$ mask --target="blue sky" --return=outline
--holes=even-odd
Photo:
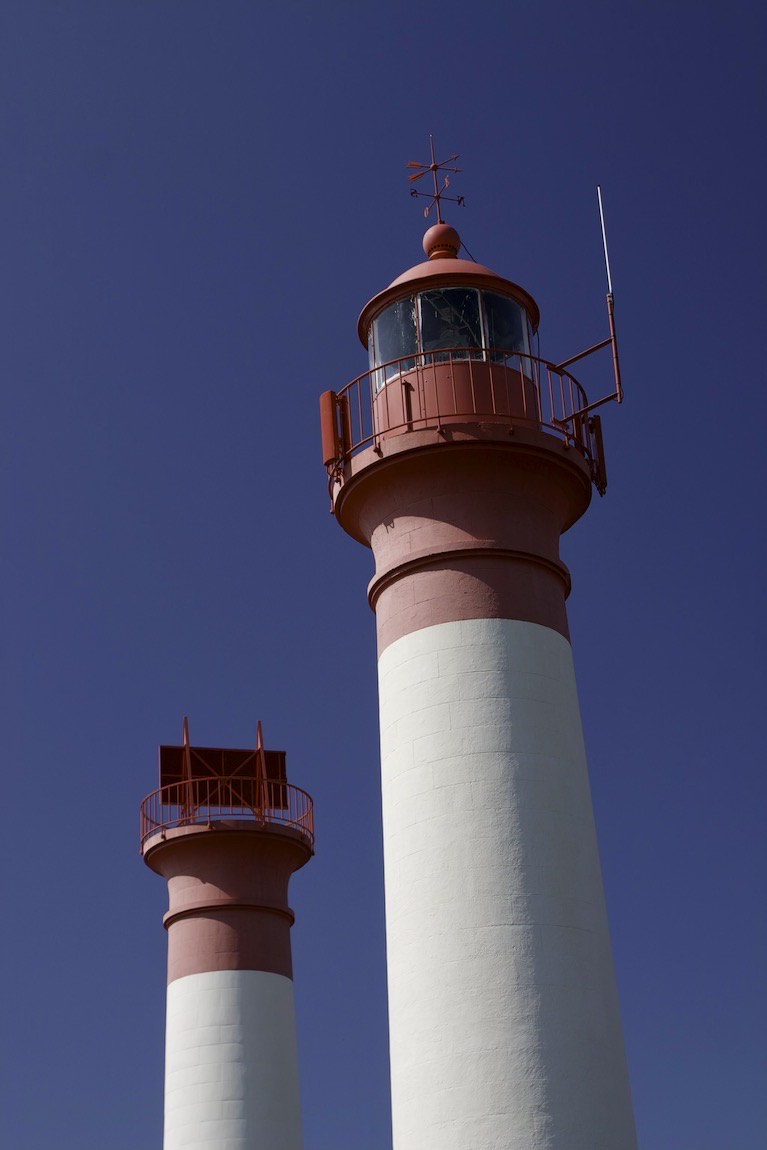
[[[164,979],[163,885],[137,856],[138,803],[156,784],[156,745],[178,740],[185,713],[196,743],[249,746],[261,717],[268,745],[286,749],[290,779],[316,798],[317,856],[293,881],[294,947],[306,1150],[376,1150],[390,1146],[374,631],[364,594],[372,559],[331,521],[320,454],[316,397],[366,369],[355,321],[364,302],[421,257],[422,206],[408,197],[405,162],[425,158],[429,131],[442,153],[460,152],[465,208],[450,214],[475,258],[526,287],[541,306],[541,353],[556,362],[606,335],[604,274],[594,187],[603,183],[627,403],[604,412],[609,491],[562,543],[574,582],[569,607],[639,1136],[643,1150],[756,1150],[764,1145],[764,617],[763,600],[765,159],[764,17],[745,4],[566,3],[380,4],[189,0],[6,0],[0,11],[0,338],[4,803],[6,1142],[15,1149],[161,1146]],[[609,358],[581,374],[591,394],[609,384]]]

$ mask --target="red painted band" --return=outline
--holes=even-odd
[[[554,629],[569,640],[569,635],[562,575],[543,564],[475,555],[418,570],[392,582],[381,591],[376,603],[378,653],[403,636],[416,630],[442,623],[474,619],[504,618],[536,623]]]
[[[254,970],[279,974],[292,979],[292,959],[289,933],[291,924],[271,914],[246,914],[239,909],[209,913],[200,912],[193,916],[181,916],[174,921],[168,932],[168,983],[188,975],[212,971],[235,970]]]
[[[290,930],[294,917],[287,900],[289,876],[307,862],[311,852],[305,838],[288,829],[259,828],[254,823],[239,827],[184,827],[168,831],[147,843],[144,858],[149,866],[168,880],[169,908],[164,920],[168,933],[168,982],[187,975],[216,970],[259,970],[292,977]]]
[[[540,623],[569,638],[565,602],[570,586],[569,573],[559,557],[559,537],[587,508],[592,488],[584,459],[550,435],[528,430],[501,438],[498,429],[479,427],[476,436],[438,442],[426,432],[413,432],[382,441],[383,459],[372,453],[354,458],[349,474],[336,496],[336,513],[343,528],[373,549],[377,572],[369,587],[369,598],[377,617],[379,652],[405,634],[437,623],[480,618],[505,618]]]

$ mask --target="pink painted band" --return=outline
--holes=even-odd
[[[475,552],[434,561],[428,565],[422,562],[414,569],[405,568],[400,579],[394,573],[377,592],[375,605],[379,654],[399,638],[416,630],[446,622],[485,618],[505,618],[537,623],[557,631],[569,640],[569,633],[565,603],[565,580],[563,573],[547,562],[505,554],[497,555]]]
[[[559,537],[587,508],[591,492],[590,476],[582,457],[552,436],[530,430],[515,432],[513,437],[494,428],[479,427],[476,435],[448,441],[428,432],[413,432],[382,440],[380,457],[372,450],[353,459],[351,469],[336,496],[335,512],[345,530],[373,549],[377,570],[369,588],[369,600],[376,613],[379,653],[403,635],[438,623],[479,618],[506,618],[539,623],[569,637],[565,601],[570,589],[569,573],[559,557]]]
[[[304,837],[288,828],[260,828],[253,824],[244,824],[242,828],[188,827],[171,830],[149,842],[144,855],[147,864],[168,881],[169,908],[163,920],[168,932],[168,982],[190,974],[219,970],[259,970],[292,977],[290,930],[294,917],[287,900],[289,877],[310,858],[310,849]]]

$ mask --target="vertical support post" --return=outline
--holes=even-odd
[[[616,391],[616,399],[618,403],[622,403],[623,399],[623,394],[621,380],[614,315],[613,300],[612,292],[608,292],[607,297],[607,304],[610,335]]]

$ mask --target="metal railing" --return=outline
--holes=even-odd
[[[589,464],[598,487],[602,449],[593,420],[583,411],[590,406],[582,385],[566,370],[543,359],[518,352],[467,347],[419,353],[390,361],[360,375],[337,393],[337,440],[339,448],[334,470],[369,445],[378,448],[382,437],[410,430],[441,430],[462,420],[487,420],[512,426],[528,426],[546,431],[581,452]]]
[[[140,813],[140,849],[152,835],[173,828],[197,825],[212,825],[221,820],[232,820],[251,822],[261,826],[272,824],[293,828],[301,833],[312,847],[314,842],[313,805],[311,797],[304,791],[283,781],[259,778],[231,777],[204,777],[173,783],[154,792],[142,801]]]

